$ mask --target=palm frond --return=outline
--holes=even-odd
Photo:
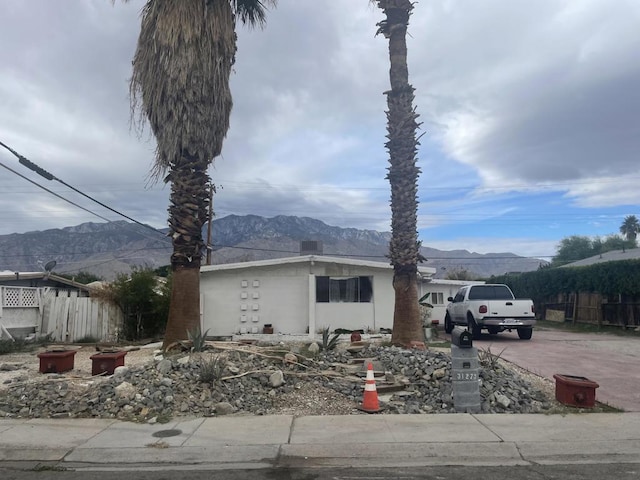
[[[229,85],[229,78],[235,58],[236,40],[232,7],[228,1],[205,2],[198,0],[164,0],[160,1],[148,1],[142,11],[141,29],[136,52],[133,61],[133,73],[130,83],[132,108],[140,114],[141,123],[146,117],[157,141],[156,162],[153,174],[157,178],[187,156],[205,166],[221,153],[222,144],[228,130],[232,101]]]
[[[275,7],[277,4],[277,0],[232,0],[235,14],[243,24],[250,27],[254,27],[258,26],[262,28],[266,22],[266,12],[269,6]]]

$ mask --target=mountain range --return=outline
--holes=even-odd
[[[84,223],[76,226],[0,236],[0,270],[21,271],[41,271],[44,265],[52,260],[56,261],[54,272],[60,274],[87,271],[108,280],[113,279],[119,273],[129,273],[134,266],[156,268],[168,264],[171,251],[171,244],[166,232],[123,221],[105,223]],[[319,220],[307,217],[281,216],[270,218],[253,215],[240,216],[231,215],[212,221],[212,263],[216,264],[278,258],[299,255],[302,241],[310,240],[319,242],[323,254],[329,256],[343,256],[385,262],[391,233],[330,226]],[[436,277],[443,278],[461,270],[467,270],[474,278],[483,278],[508,272],[523,272],[537,269],[543,260],[521,257],[511,253],[497,253],[481,254],[463,250],[443,251],[423,246],[422,253],[428,260],[424,265],[437,268]],[[203,236],[207,239],[206,227]]]

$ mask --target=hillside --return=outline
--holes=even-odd
[[[170,241],[162,232],[155,233],[138,225],[122,221],[101,224],[89,223],[64,228],[0,236],[0,270],[23,271],[40,271],[46,262],[56,260],[56,273],[71,273],[83,270],[107,279],[113,279],[117,273],[129,272],[134,265],[155,268],[167,264],[170,256]],[[330,226],[316,219],[306,217],[280,216],[268,218],[253,215],[241,216],[231,215],[213,221],[212,240],[215,250],[212,256],[213,263],[227,263],[293,256],[299,254],[300,240],[321,240],[324,255],[345,256],[385,262],[390,233]],[[444,251],[424,247],[422,253],[428,260],[427,265],[437,268],[437,277],[443,277],[453,270],[465,269],[480,277],[510,272],[536,270],[541,261],[517,256],[511,253],[478,254],[464,250]]]

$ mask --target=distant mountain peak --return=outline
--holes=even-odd
[[[169,264],[171,243],[160,234],[156,236],[139,225],[122,220],[108,223],[88,223],[56,229],[0,236],[0,251],[4,252],[0,260],[0,270],[23,271],[40,271],[40,264],[56,259],[58,273],[71,273],[84,270],[107,279],[113,279],[117,273],[129,272],[134,265],[153,268]],[[360,258],[388,263],[387,256],[391,233],[331,226],[315,218],[280,215],[270,218],[253,215],[230,215],[214,220],[212,227],[213,263],[224,263],[294,256],[299,254],[300,242],[306,240],[322,241],[323,254]],[[448,272],[465,269],[476,276],[485,277],[508,272],[536,270],[542,261],[520,257],[511,253],[481,255],[464,250],[442,251],[425,246],[421,251],[428,260],[424,265],[437,268],[437,276],[444,277]],[[207,238],[205,226],[202,237]]]

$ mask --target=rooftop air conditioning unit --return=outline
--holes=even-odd
[[[323,255],[323,246],[321,241],[308,240],[304,240],[300,242],[300,256],[313,255]]]

